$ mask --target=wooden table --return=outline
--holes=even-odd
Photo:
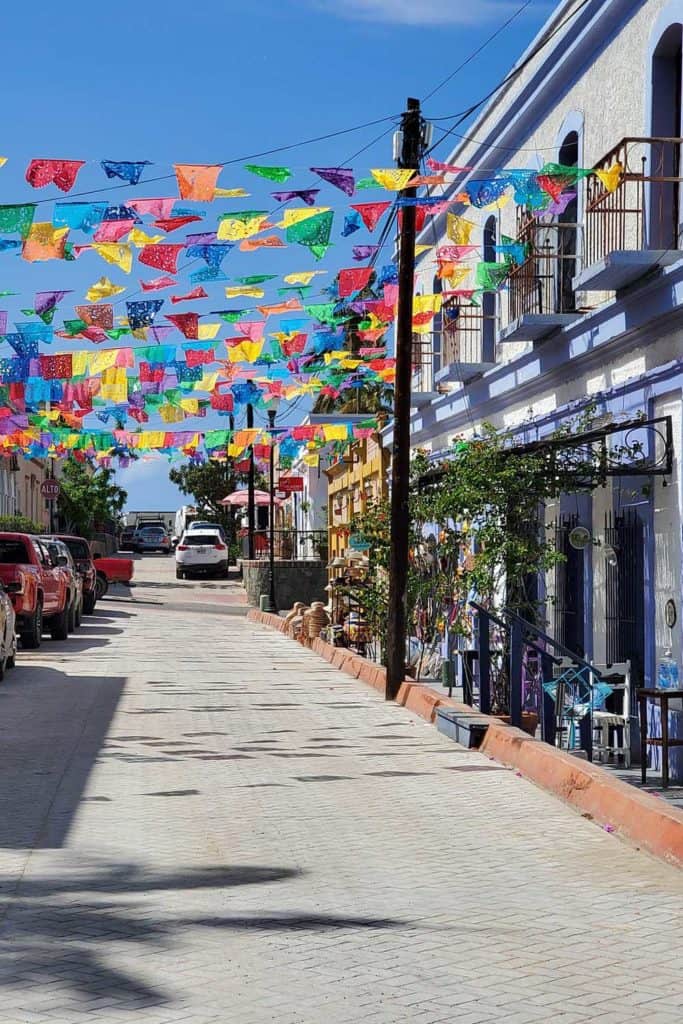
[[[683,739],[669,739],[668,719],[669,701],[675,699],[683,699],[683,689],[666,689],[642,688],[636,691],[639,706],[640,724],[641,768],[641,778],[644,786],[647,780],[647,743],[662,747],[662,782],[663,788],[668,788],[669,782],[669,774],[668,755],[670,747],[683,746]],[[661,708],[661,737],[647,737],[647,699],[660,702]]]

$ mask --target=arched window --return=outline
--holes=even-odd
[[[496,293],[486,291],[482,297],[482,345],[481,362],[495,362],[496,327]],[[497,224],[495,215],[491,215],[485,222],[483,230],[483,261],[488,262],[496,262],[496,257],[495,247],[497,243]]]
[[[655,141],[678,139],[681,135],[682,54],[683,28],[679,23],[668,27],[661,37],[654,51],[652,63],[652,84],[651,133],[654,140],[651,145],[649,176],[653,178],[679,178],[681,174],[681,160],[680,145],[676,142]],[[649,248],[658,250],[678,247],[680,211],[680,184],[676,181],[652,181],[650,190],[649,219]]]
[[[572,312],[576,309],[575,296],[572,281],[576,274],[578,201],[576,195],[557,217],[557,252],[558,262],[556,278],[555,312],[562,313]],[[565,137],[558,152],[558,162],[562,167],[578,167],[579,149],[579,137],[577,131],[571,131]],[[576,192],[575,186],[572,190]]]

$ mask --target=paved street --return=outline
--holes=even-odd
[[[62,644],[46,640],[0,687],[1,1020],[3,1024],[217,1022],[299,1024],[538,1022],[680,1022],[683,1005],[683,877],[575,814],[514,773],[443,739],[430,727],[285,639],[245,620],[237,584],[176,584],[172,560],[154,556],[138,562],[133,600],[115,589],[76,638]]]

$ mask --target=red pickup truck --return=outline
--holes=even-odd
[[[59,567],[54,566],[48,550],[38,538],[25,534],[0,532],[0,578],[12,602],[17,620],[16,628],[24,648],[33,649],[40,647],[44,621],[54,640],[65,640],[68,636],[68,590],[64,574]]]
[[[106,594],[110,583],[116,583],[129,584],[133,578],[134,570],[134,563],[132,559],[123,557],[106,557],[95,554],[94,559],[97,576],[96,583],[96,594],[98,601]]]

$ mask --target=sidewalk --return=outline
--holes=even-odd
[[[427,724],[283,637],[243,618],[105,601],[81,639],[45,646],[0,686],[0,901],[0,995],[6,1024],[163,1024],[167,1022],[263,1024],[547,1024],[680,1022],[683,874],[632,849],[508,769],[448,741]]]

